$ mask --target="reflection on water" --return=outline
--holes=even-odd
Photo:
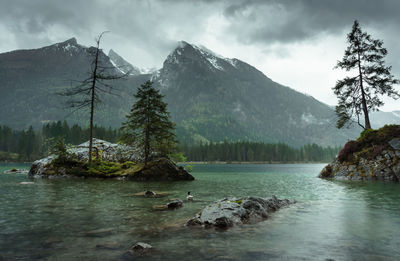
[[[158,250],[150,260],[187,260],[190,255],[190,260],[290,260],[294,259],[317,260],[331,259],[338,260],[398,260],[400,256],[400,186],[396,183],[328,181],[315,178],[323,165],[319,164],[294,164],[290,165],[195,165],[193,173],[197,180],[193,182],[136,182],[105,180],[84,180],[80,179],[38,180],[32,185],[21,185],[20,182],[29,181],[24,174],[0,174],[0,260],[120,260],[125,250],[137,241],[148,242]],[[290,198],[298,200],[297,204],[274,213],[268,221],[234,228],[223,232],[210,230],[183,228],[182,223],[210,202],[228,196],[242,196],[251,195],[267,197],[274,194],[281,198]],[[184,202],[184,207],[175,211],[154,211],[151,206],[165,203],[174,198],[184,199],[188,190],[195,196],[195,202]],[[163,191],[171,193],[165,198],[143,198],[132,195],[145,190]],[[0,172],[13,166],[0,165]]]

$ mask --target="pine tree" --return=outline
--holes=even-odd
[[[176,149],[175,124],[170,121],[170,116],[167,110],[167,104],[162,101],[163,95],[161,95],[159,91],[152,87],[152,81],[147,81],[139,87],[135,97],[137,100],[126,117],[127,121],[123,123],[121,128],[122,134],[121,141],[127,144],[137,146],[144,152],[142,156],[145,164],[154,156],[164,157],[171,153]]]
[[[347,36],[348,46],[341,61],[337,62],[336,68],[344,69],[349,72],[355,72],[355,76],[350,76],[338,81],[333,89],[339,100],[338,104],[336,107],[336,113],[338,117],[337,126],[339,129],[351,122],[353,117],[357,117],[357,123],[364,129],[370,129],[369,110],[376,110],[384,104],[379,95],[386,95],[395,99],[400,97],[400,94],[394,90],[393,85],[400,82],[391,75],[391,66],[385,66],[383,58],[387,55],[387,51],[383,46],[383,41],[374,39],[368,34],[362,31],[357,20],[353,24],[352,30]],[[364,125],[360,121],[360,115],[364,115]]]

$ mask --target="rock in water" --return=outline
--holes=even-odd
[[[270,198],[253,197],[235,198],[225,198],[205,207],[203,210],[194,217],[186,222],[186,226],[199,226],[223,228],[228,228],[232,226],[249,222],[259,221],[268,218],[269,214],[287,205],[295,203],[295,201],[291,201],[287,199],[277,199],[274,195]]]
[[[121,246],[118,242],[114,241],[106,241],[108,242],[101,243],[96,245],[96,248],[101,249],[115,250],[121,248]]]
[[[111,228],[106,228],[104,229],[100,229],[89,231],[85,233],[85,236],[92,237],[101,237],[113,234],[115,231],[115,229]]]
[[[175,164],[170,160],[166,158],[161,158],[154,161],[148,163],[148,165],[142,169],[131,175],[127,177],[129,179],[142,181],[159,180],[194,180],[194,177],[190,174],[182,167]]]
[[[125,251],[124,257],[129,259],[132,257],[138,256],[142,256],[150,254],[154,249],[151,245],[146,243],[140,242],[139,242],[135,244],[126,252]]]
[[[156,193],[152,191],[149,191],[149,190],[145,192],[144,195],[144,196],[148,197],[152,197],[156,196]]]
[[[4,171],[3,173],[6,174],[28,174],[29,171],[25,169],[20,169],[12,168],[14,169]]]
[[[175,209],[179,208],[183,206],[183,201],[178,199],[176,200],[175,200],[167,204],[167,208],[170,209]]]

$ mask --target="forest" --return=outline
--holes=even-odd
[[[189,144],[180,144],[180,149],[183,153],[187,161],[225,161],[242,162],[246,161],[251,162],[327,162],[334,158],[339,150],[339,146],[335,148],[329,147],[324,148],[315,144],[306,145],[299,148],[295,148],[283,143],[271,144],[267,143],[243,141],[225,141],[218,143],[214,142],[206,143],[201,143],[197,145]],[[82,143],[88,140],[89,136],[89,129],[75,124],[71,128],[66,121],[63,122],[59,121],[45,124],[39,132],[30,126],[27,130],[14,130],[6,126],[0,126],[0,161],[23,161],[30,162],[45,156],[51,153],[52,144],[59,138],[64,139],[65,143],[75,145]],[[96,126],[94,128],[94,137],[112,142],[117,142],[121,135],[120,131],[115,129]]]
[[[296,148],[291,147],[284,143],[280,143],[274,144],[258,142],[250,142],[246,141],[232,142],[225,141],[222,143],[214,143],[202,144],[194,146],[182,145],[182,149],[188,161],[203,161],[246,162],[266,162],[275,163],[280,162],[284,163],[295,162],[329,162],[335,157],[340,149],[340,147],[322,147],[315,144],[306,145]]]

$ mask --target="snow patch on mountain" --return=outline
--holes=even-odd
[[[115,69],[119,71],[120,73],[125,74],[125,72],[119,68],[119,65],[118,67],[112,59],[110,59],[111,64],[115,67]]]
[[[219,56],[208,49],[204,47],[200,46],[193,45],[191,46],[197,50],[197,51],[201,53],[201,54],[215,69],[223,71],[224,69],[219,63],[219,59],[223,59],[221,57],[217,57]]]

